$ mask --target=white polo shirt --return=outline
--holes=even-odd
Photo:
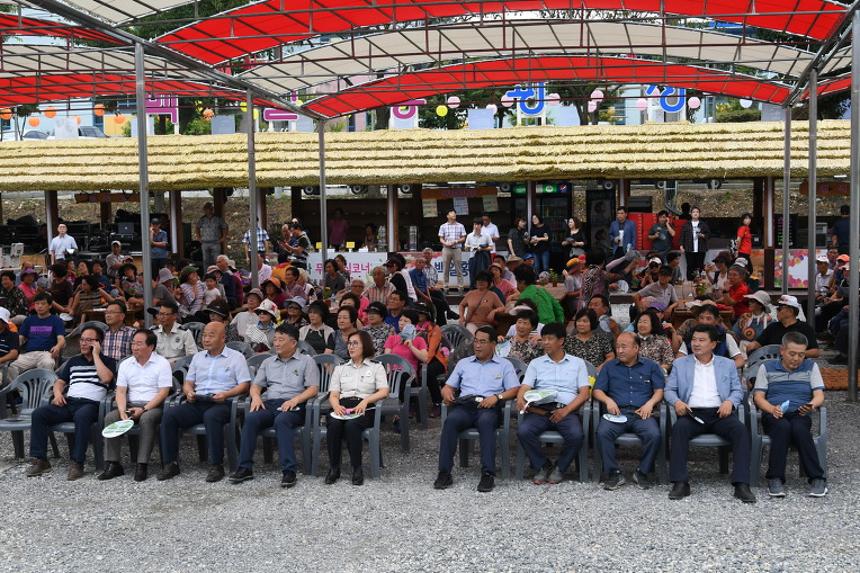
[[[118,375],[117,386],[128,388],[127,402],[142,403],[150,402],[161,388],[172,388],[172,371],[169,361],[163,357],[153,352],[147,362],[141,365],[134,356],[130,356],[120,364]]]
[[[713,355],[710,363],[704,364],[695,359],[695,364],[693,386],[689,401],[688,406],[692,408],[720,408],[721,402],[716,383],[714,362]]]

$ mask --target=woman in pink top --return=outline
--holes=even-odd
[[[402,313],[399,320],[400,334],[389,336],[386,340],[384,346],[385,353],[394,354],[408,361],[413,368],[417,377],[419,362],[426,363],[428,359],[427,345],[425,340],[421,337],[417,336],[415,328],[419,321],[418,313],[412,309],[405,309]]]

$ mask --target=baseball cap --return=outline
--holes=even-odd
[[[652,264],[662,265],[662,259],[661,259],[658,257],[652,257],[648,262],[649,265]]]
[[[826,257],[828,256],[820,256],[816,258],[816,262],[819,263],[829,264],[829,259]]]
[[[846,254],[842,254],[837,257],[837,261],[840,262],[846,263],[850,261],[850,256]]]
[[[10,312],[7,308],[1,307],[0,308],[0,320],[6,324],[8,325],[10,321]]]
[[[115,240],[111,242],[111,246],[115,245],[119,245],[122,246],[121,242],[117,240]]]

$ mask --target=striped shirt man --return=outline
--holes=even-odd
[[[94,360],[90,361],[83,355],[76,355],[68,360],[58,374],[58,379],[69,383],[68,398],[80,398],[95,401],[99,401],[105,398],[108,387],[100,380]],[[117,369],[116,360],[102,354],[101,359],[103,364],[113,372],[115,378]]]

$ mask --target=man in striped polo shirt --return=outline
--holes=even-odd
[[[47,459],[47,442],[50,427],[63,422],[75,422],[74,444],[70,453],[70,461],[67,479],[72,482],[83,476],[83,466],[90,437],[92,424],[97,422],[100,402],[105,398],[108,387],[115,379],[117,362],[102,353],[101,345],[105,336],[99,328],[86,328],[81,332],[80,343],[81,353],[69,359],[63,366],[53,387],[53,397],[50,404],[37,408],[32,415],[30,454],[32,459],[31,466],[27,473],[28,477],[38,476],[50,471],[51,465]],[[68,393],[63,394],[68,382]]]
[[[809,480],[808,496],[823,497],[827,492],[825,473],[821,465],[811,432],[811,414],[824,403],[824,384],[818,365],[806,356],[809,340],[800,332],[788,332],[783,336],[780,350],[781,358],[767,361],[761,365],[756,376],[754,390],[755,405],[761,410],[764,430],[771,439],[768,470],[766,476],[768,483],[768,492],[771,497],[786,497],[784,485],[786,462],[789,446],[793,444],[799,452],[800,463]]]

